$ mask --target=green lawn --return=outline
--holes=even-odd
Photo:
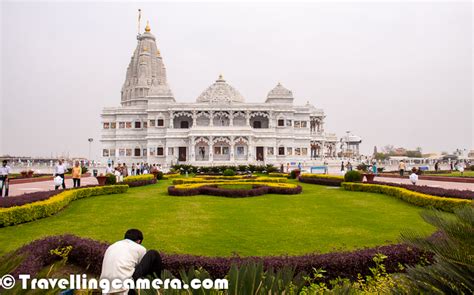
[[[378,194],[355,192],[347,192],[336,188],[307,184],[303,184],[303,193],[299,195],[269,195],[247,198],[229,198],[209,196],[178,197],[168,196],[166,189],[171,181],[161,181],[155,185],[130,189],[124,194],[93,197],[72,202],[67,208],[55,216],[20,225],[0,228],[0,256],[28,242],[45,236],[69,233],[85,237],[113,242],[122,238],[125,231],[130,228],[139,228],[145,233],[144,245],[148,248],[153,248],[170,253],[184,253],[214,256],[226,256],[236,253],[246,256],[257,255],[301,254],[315,251],[328,252],[337,249],[352,249],[396,242],[401,231],[409,229],[417,229],[428,235],[434,229],[423,221],[418,214],[421,208],[410,205],[394,198]]]
[[[228,184],[226,185],[219,185],[218,188],[228,189],[245,190],[249,190],[253,188],[253,185],[245,184],[231,184],[233,185]]]
[[[449,173],[435,174],[437,173],[431,174],[428,172],[427,171],[426,175],[435,176],[440,176],[457,177],[474,177],[474,171],[469,171],[465,170],[463,173],[463,175],[461,175],[461,173],[457,171]]]

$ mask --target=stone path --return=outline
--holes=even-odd
[[[9,196],[16,196],[31,192],[42,191],[54,190],[55,187],[53,179],[49,180],[38,182],[18,184],[11,184],[9,188]],[[92,177],[81,178],[81,186],[97,184],[96,178]],[[73,188],[73,183],[72,179],[66,179],[66,188]]]

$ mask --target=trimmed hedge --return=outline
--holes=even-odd
[[[343,182],[341,186],[346,190],[351,191],[358,191],[376,193],[384,194],[390,196],[396,197],[402,200],[417,206],[426,207],[431,207],[449,212],[453,212],[457,208],[464,206],[472,206],[473,204],[471,200],[460,199],[440,197],[430,195],[412,191],[402,188],[392,186],[372,184],[354,183]]]
[[[298,179],[301,182],[320,185],[333,186],[339,187],[344,180],[344,176],[338,176],[322,174],[311,174],[305,173],[301,175],[300,175]]]
[[[156,184],[156,180],[153,174],[145,174],[143,175],[129,176],[124,178],[123,183],[127,184],[130,187],[135,187],[153,184]]]
[[[378,252],[387,256],[384,265],[388,273],[400,272],[399,265],[415,265],[426,260],[431,262],[433,255],[403,244],[397,244],[346,252],[336,252],[325,254],[311,254],[296,256],[241,257],[237,256],[225,257],[210,257],[161,253],[164,269],[168,270],[178,276],[180,270],[187,270],[191,267],[197,268],[202,267],[214,278],[223,278],[228,272],[232,264],[240,265],[253,261],[263,263],[265,269],[273,268],[278,269],[289,266],[294,267],[296,273],[304,272],[308,274],[313,273],[313,269],[323,268],[326,272],[324,276],[328,279],[334,279],[338,277],[356,280],[359,273],[363,276],[371,274],[369,268],[374,266],[373,258]],[[30,274],[33,278],[43,268],[62,258],[51,254],[50,250],[72,246],[72,249],[68,257],[68,262],[82,268],[93,275],[100,275],[104,253],[109,245],[101,242],[71,235],[64,235],[60,236],[53,236],[34,241],[15,251],[11,256],[25,256],[24,260],[11,274],[18,279],[18,274]]]
[[[182,174],[178,173],[172,173],[168,174],[163,174],[162,179],[164,179],[165,180],[179,177]]]
[[[179,184],[186,184],[211,183],[230,182],[234,181],[243,182],[265,182],[282,183],[286,183],[287,179],[279,177],[272,178],[270,177],[266,177],[246,178],[242,177],[240,178],[228,177],[210,178],[206,178],[194,177],[192,178],[186,178],[174,179],[172,183],[176,185]]]
[[[203,184],[202,186],[197,186],[189,188],[179,188],[179,186],[172,186],[168,187],[168,194],[175,196],[184,196],[207,195],[237,198],[249,197],[258,196],[266,194],[299,194],[302,190],[301,186],[296,185],[288,186],[281,186],[262,184],[257,184],[253,183],[253,189],[231,189],[219,188],[216,183],[211,185],[207,184]],[[232,183],[228,182],[226,183],[219,183],[220,185],[225,184],[240,184],[238,183]]]
[[[434,196],[450,198],[457,198],[461,199],[474,200],[474,191],[468,190],[445,189],[445,188],[425,186],[416,185],[385,182],[377,181],[372,181],[371,184],[375,184],[391,186],[403,188],[408,190],[422,193]]]
[[[64,191],[57,195],[53,196],[46,200],[31,203],[20,206],[18,206],[7,208],[0,208],[0,227],[2,227],[19,224],[51,216],[59,212],[71,202],[75,200],[92,196],[111,194],[116,194],[126,192],[128,188],[128,185],[116,185],[112,186],[99,186],[88,188],[69,190]]]
[[[285,173],[271,172],[273,173],[268,173],[268,176],[273,177],[283,177],[288,178],[290,176],[289,173]]]

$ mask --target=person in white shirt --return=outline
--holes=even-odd
[[[9,181],[8,176],[11,171],[11,168],[7,165],[7,161],[5,160],[4,160],[1,167],[0,168],[0,179],[1,185],[0,196],[4,197],[8,197],[9,189]],[[5,194],[4,192],[5,190]]]
[[[105,279],[111,282],[115,279],[123,280],[128,279],[132,279],[135,281],[140,278],[155,274],[159,277],[161,274],[162,262],[160,254],[155,250],[151,250],[147,251],[141,244],[143,240],[143,235],[141,231],[137,229],[129,229],[125,234],[124,239],[115,243],[108,247],[104,255],[100,279]],[[120,289],[111,289],[108,294],[122,295],[131,294],[136,294],[134,290],[129,290],[125,287]]]
[[[63,160],[59,160],[58,165],[56,165],[55,170],[55,174],[56,178],[57,176],[61,177],[63,181],[62,182],[62,188],[65,189],[66,189],[65,181],[65,177],[64,176],[66,172],[66,166],[63,162]],[[55,185],[55,186],[56,191],[59,187],[59,185]]]
[[[413,185],[417,185],[416,184],[418,180],[418,175],[416,174],[417,170],[415,167],[412,170],[412,172],[410,176],[409,177],[409,178]]]
[[[110,162],[106,168],[106,174],[114,174],[114,170],[111,163]]]

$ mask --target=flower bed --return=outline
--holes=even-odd
[[[146,174],[144,175],[128,176],[123,179],[123,183],[128,185],[130,187],[135,187],[153,184],[156,184],[156,180],[154,175],[152,174]]]
[[[49,199],[49,198],[63,192],[65,190],[50,190],[48,191],[43,191],[27,193],[17,196],[5,198],[0,198],[0,208],[7,208],[16,206],[20,206],[31,203]],[[87,188],[94,187],[98,185],[87,185],[79,188]],[[70,188],[66,190],[74,190],[78,188]]]
[[[395,197],[417,206],[426,207],[431,207],[445,211],[452,212],[457,208],[464,206],[472,206],[472,200],[439,197],[412,191],[403,188],[385,185],[355,183],[343,182],[342,186],[345,190],[352,191],[357,191],[377,193]]]
[[[63,191],[60,193],[49,198],[49,199],[8,208],[0,208],[0,227],[3,227],[11,225],[19,224],[47,217],[56,214],[70,203],[75,200],[92,196],[111,194],[116,194],[126,192],[128,188],[128,185],[116,185],[112,186],[99,186],[88,188],[83,188]]]
[[[434,196],[450,198],[457,198],[461,199],[474,200],[474,191],[466,190],[446,189],[438,187],[421,186],[408,184],[388,183],[390,182],[373,181],[372,184],[376,184],[390,186],[403,188],[408,190],[422,193]]]
[[[168,174],[163,174],[163,178],[164,180],[169,179],[171,179],[179,177],[182,174],[178,173],[170,173]]]
[[[208,178],[194,177],[192,178],[185,178],[175,179],[173,180],[173,184],[184,184],[207,183],[219,183],[225,181],[251,182],[271,182],[282,183],[287,182],[287,179],[283,178],[273,177],[275,178],[267,177],[244,178],[243,177],[239,178],[230,177]]]
[[[330,186],[341,186],[341,183],[345,181],[343,176],[337,176],[322,174],[312,174],[304,173],[299,176],[298,179],[301,182],[313,184],[323,185]]]
[[[338,277],[353,279],[357,279],[358,274],[365,275],[370,274],[369,267],[374,267],[373,257],[378,253],[382,253],[388,257],[384,262],[387,272],[391,273],[400,271],[399,265],[414,265],[426,260],[432,261],[432,255],[409,246],[402,244],[397,244],[347,252],[336,252],[325,254],[310,254],[298,256],[241,257],[237,256],[227,257],[210,257],[161,253],[164,269],[171,271],[174,275],[178,275],[180,270],[187,270],[191,267],[197,268],[202,267],[214,278],[223,278],[228,272],[232,264],[241,265],[249,261],[263,262],[265,269],[273,268],[278,269],[285,267],[294,267],[296,272],[312,273],[314,268],[323,268],[326,272],[324,276],[328,279],[334,279]],[[33,242],[22,247],[10,255],[24,257],[23,261],[10,273],[17,278],[19,274],[30,274],[33,278],[41,269],[62,258],[52,254],[50,250],[72,246],[67,262],[73,264],[94,275],[99,276],[101,271],[103,257],[108,245],[94,240],[68,235],[47,237]]]
[[[271,172],[273,173],[268,173],[268,176],[271,177],[283,177],[288,178],[290,176],[289,173],[285,173]]]
[[[295,185],[291,185],[279,186],[275,184],[240,182],[223,182],[214,184],[180,185],[172,186],[168,187],[168,194],[175,196],[211,195],[216,196],[230,197],[237,198],[258,196],[266,194],[299,194],[302,190],[301,186]],[[253,189],[238,189],[220,188],[219,185],[241,185],[244,184],[253,184]]]

